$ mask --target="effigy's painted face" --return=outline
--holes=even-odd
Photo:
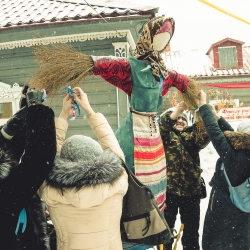
[[[158,51],[160,52],[164,50],[168,43],[169,43],[171,36],[169,32],[166,32],[158,34],[153,37],[153,50]]]

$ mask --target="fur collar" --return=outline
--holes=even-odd
[[[124,170],[121,165],[121,160],[113,151],[106,150],[98,157],[91,161],[87,161],[77,162],[66,161],[58,157],[55,162],[55,165],[50,172],[48,177],[46,180],[48,185],[55,188],[60,189],[66,189],[64,188],[79,190],[83,188],[90,187],[94,187],[98,185],[108,183],[112,185],[122,175]]]
[[[14,160],[13,159],[13,155],[11,151],[7,150],[6,151],[1,149],[0,150],[0,180],[2,180],[7,177],[8,177],[13,168],[15,168],[18,164],[18,162]]]
[[[231,131],[225,131],[224,133],[226,137],[230,143],[232,147],[236,150],[249,150],[250,148],[250,133],[237,132]]]

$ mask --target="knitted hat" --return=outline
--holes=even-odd
[[[177,117],[179,118],[180,117],[186,120],[186,122],[188,122],[188,118],[186,114],[184,112],[182,113]]]
[[[238,126],[237,129],[238,132],[241,132],[246,133],[250,132],[250,119],[246,119],[246,120],[241,121]]]
[[[60,158],[66,159],[74,162],[83,161],[87,161],[92,160],[96,157],[97,157],[101,154],[102,154],[103,150],[98,142],[89,137],[81,135],[74,135],[68,138],[67,138],[63,144],[61,149]]]

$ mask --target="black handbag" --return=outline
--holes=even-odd
[[[127,167],[124,162],[122,164],[124,168],[128,175],[128,184],[129,182],[128,190],[126,194],[123,199],[123,207],[120,225],[122,242],[127,243],[131,243],[149,245],[157,245],[166,243],[170,240],[171,236],[171,232],[169,227],[164,217],[158,208],[153,194],[149,188],[141,183]]]

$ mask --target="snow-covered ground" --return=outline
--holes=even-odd
[[[218,158],[219,157],[212,144],[213,143],[209,143],[207,147],[200,151],[201,168],[203,169],[202,176],[204,179],[206,183],[207,192],[207,196],[206,198],[201,200],[201,204],[200,209],[201,207],[200,220],[200,231],[199,229],[200,237],[200,248],[201,246],[201,241],[202,237],[203,225],[209,199],[211,188],[208,184],[208,183],[211,179],[215,170],[215,165]],[[181,224],[180,221],[179,216],[178,217],[175,226],[175,227],[178,232]],[[183,250],[182,245],[180,239],[177,244],[177,250]],[[236,130],[237,127],[239,122],[230,122],[231,126]]]

